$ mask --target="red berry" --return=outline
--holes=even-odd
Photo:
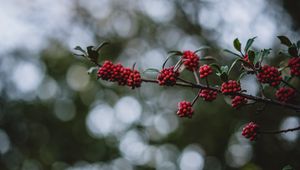
[[[233,108],[238,108],[247,103],[247,99],[245,97],[241,96],[236,96],[232,99],[232,103],[231,104]]]
[[[271,86],[275,87],[275,86],[279,85],[282,79],[281,74],[278,70],[277,68],[276,68],[268,65],[264,65],[261,69],[258,75],[257,74],[258,81],[260,81],[262,83],[267,83]]]
[[[123,67],[122,69],[121,67],[120,74],[120,78],[117,80],[119,85],[123,85],[121,86],[127,85],[127,82],[131,76],[132,71],[131,69],[127,67]]]
[[[159,85],[161,85],[172,86],[176,84],[176,79],[178,78],[179,74],[179,72],[175,71],[174,72],[174,67],[172,66],[173,67],[165,68],[162,70],[160,72],[157,77],[157,78]]]
[[[300,76],[300,57],[294,57],[290,59],[289,58],[288,65],[290,68],[290,74],[293,76]]]
[[[131,70],[130,76],[128,77],[127,82],[127,86],[131,87],[133,89],[141,86],[141,82],[142,84],[140,73],[136,70]]]
[[[191,51],[184,51],[183,54],[182,59],[183,57],[183,63],[186,68],[190,71],[192,71],[197,70],[197,69],[199,66],[199,58],[196,53],[195,53]]]
[[[213,72],[212,68],[208,65],[204,64],[206,65],[201,66],[199,70],[200,76],[200,78],[204,78],[211,74]]]
[[[107,61],[104,61],[103,65],[100,67],[97,73],[97,77],[102,79],[103,80],[110,80],[112,75],[114,65],[113,64],[111,61],[105,60]]]
[[[194,111],[193,110],[191,103],[187,101],[182,101],[178,103],[178,108],[177,115],[180,117],[186,117],[191,118],[193,114]]]
[[[113,66],[112,69],[111,75],[110,77],[110,81],[111,81],[113,82],[118,81],[122,78],[120,72],[121,74],[122,69],[124,68],[123,65],[119,64],[117,64]]]
[[[253,122],[248,123],[245,127],[244,127],[242,131],[242,135],[247,138],[251,140],[249,141],[251,141],[255,140],[257,136],[257,132],[259,128],[259,126]]]
[[[209,89],[202,89],[199,94],[200,98],[201,97],[206,101],[212,101],[216,99],[217,95],[217,91]]]
[[[275,94],[276,97],[279,101],[284,102],[288,101],[295,93],[295,90],[291,88],[283,87],[282,87],[278,89]]]
[[[240,85],[237,81],[233,80],[228,80],[230,81],[224,82],[222,83],[221,90],[223,94],[234,93],[241,91],[241,87]]]

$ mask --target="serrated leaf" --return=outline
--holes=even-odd
[[[279,55],[281,55],[285,57],[289,57],[291,56],[287,53],[282,51],[279,51]]]
[[[255,37],[248,39],[248,40],[244,49],[245,53],[247,53],[249,48],[251,47],[256,37]]]
[[[243,57],[238,54],[231,51],[227,49],[226,49],[223,51],[234,55],[241,58]]]
[[[249,50],[248,53],[248,58],[251,63],[254,63],[255,56],[255,52],[251,50]]]
[[[288,48],[288,53],[293,57],[298,56],[298,51],[296,47],[294,46],[292,46]]]
[[[238,39],[237,37],[233,42],[233,44],[235,48],[237,51],[241,51],[241,44],[239,40]]]
[[[283,44],[287,46],[290,47],[292,44],[288,37],[284,36],[277,36],[279,39],[282,45]]]
[[[145,70],[144,69],[143,74],[147,72],[153,72],[157,73],[161,72],[157,69],[153,68],[149,68]]]

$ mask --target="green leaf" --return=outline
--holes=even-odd
[[[296,170],[290,165],[287,165],[284,167],[283,168],[282,170]]]
[[[244,50],[246,54],[247,53],[249,48],[250,48],[254,41],[256,37],[254,37],[250,39],[249,38],[246,44],[246,45]]]
[[[297,42],[297,47],[300,48],[300,40],[298,41]]]
[[[233,44],[235,48],[237,51],[241,51],[241,44],[239,40],[238,39],[237,37],[233,42]]]
[[[158,73],[161,72],[157,69],[153,68],[149,68],[145,70],[144,69],[143,73],[150,72],[154,73]]]
[[[298,51],[296,47],[297,46],[292,45],[292,46],[288,48],[288,53],[293,57],[298,56]]]
[[[201,57],[200,61],[216,61],[216,59],[214,57],[210,56],[206,56],[202,58]]]
[[[74,49],[79,51],[86,55],[87,55],[86,51],[83,50],[80,46],[76,46]]]
[[[289,40],[290,39],[285,36],[277,36],[281,42],[281,44],[285,45],[289,47],[292,45],[291,41]]]
[[[243,57],[238,54],[231,51],[227,49],[223,50],[228,53],[232,54],[240,58],[241,58]]]
[[[279,55],[281,55],[285,57],[289,57],[291,56],[287,53],[282,51],[279,51]]]
[[[240,81],[246,74],[247,76],[247,72],[242,72],[237,80],[238,81]]]
[[[221,66],[220,71],[221,69],[221,73],[227,73],[229,68],[228,67],[226,64],[225,66]]]
[[[203,50],[210,49],[210,47],[208,46],[203,46],[201,47],[195,51],[193,52],[195,53],[199,52]]]
[[[223,72],[220,76],[220,77],[223,82],[227,82],[228,81],[228,77],[227,73]]]
[[[169,51],[168,54],[180,55],[184,54],[180,51],[178,51],[172,50],[174,51]]]
[[[90,58],[90,60],[96,63],[98,62],[98,59],[99,55],[97,51],[93,49],[93,46],[88,46],[87,48],[88,58]]]
[[[162,68],[164,68],[166,63],[167,63],[167,62],[171,57],[178,56],[178,53],[169,53],[168,57],[167,57],[162,66]]]
[[[209,66],[216,68],[218,72],[217,71],[217,75],[219,76],[221,75],[218,75],[219,72],[221,74],[222,71],[220,67],[217,63],[213,63],[208,65],[211,65]]]
[[[253,63],[255,58],[255,52],[251,50],[249,50],[248,53],[248,58],[251,63]]]
[[[233,63],[231,65],[227,73],[230,74],[231,71],[236,64],[239,60],[243,60],[239,58],[238,58],[236,59],[235,59]]]
[[[99,69],[97,68],[99,67],[92,67],[86,72],[89,74],[95,73],[93,72]]]
[[[100,44],[95,48],[92,49],[96,51],[98,52],[101,51],[99,50],[110,43],[108,42],[104,42]]]

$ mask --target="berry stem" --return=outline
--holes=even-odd
[[[300,126],[298,127],[287,129],[275,131],[258,131],[258,133],[263,134],[274,134],[285,133],[294,131],[299,130],[300,130]]]
[[[193,100],[191,104],[193,107],[194,104],[200,96],[199,94],[201,90],[202,89],[200,89],[197,94]]]
[[[209,89],[209,86],[208,77],[205,77],[206,84]]]
[[[198,85],[199,83],[200,85],[200,81],[196,71],[195,69],[193,72],[193,74]]]

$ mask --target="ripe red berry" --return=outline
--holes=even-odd
[[[97,73],[97,77],[102,79],[103,80],[110,80],[111,78],[114,65],[113,64],[111,61],[105,60],[107,61],[104,61],[103,65],[100,67]]]
[[[217,91],[209,89],[202,89],[199,94],[200,98],[201,97],[206,101],[212,101],[216,99],[217,95]]]
[[[175,71],[174,72],[174,67],[172,66],[173,67],[165,68],[162,70],[160,72],[157,77],[157,78],[159,85],[161,85],[172,86],[176,84],[176,79],[178,78],[179,74],[179,72]]]
[[[261,69],[258,75],[257,74],[258,81],[260,81],[262,83],[267,83],[271,86],[275,87],[275,86],[279,85],[282,79],[281,74],[278,70],[277,68],[276,68],[268,65],[264,65]]]
[[[123,67],[122,69],[121,67],[120,74],[120,78],[117,80],[119,85],[123,85],[121,86],[127,85],[127,82],[129,78],[131,75],[132,71],[131,69],[127,67]]]
[[[242,135],[247,138],[251,140],[249,141],[251,141],[255,140],[257,136],[257,132],[259,128],[259,126],[253,122],[248,123],[245,127],[244,127],[242,131]]]
[[[213,72],[212,68],[208,65],[204,64],[206,65],[201,66],[199,70],[200,76],[200,78],[204,78],[211,74]]]
[[[278,89],[275,94],[276,97],[279,101],[284,102],[288,101],[295,93],[295,90],[291,88],[283,87],[282,87]]]
[[[117,64],[113,66],[112,69],[111,73],[110,80],[111,81],[113,82],[118,81],[122,78],[120,72],[121,74],[122,69],[124,68],[123,65],[119,64]]]
[[[182,59],[183,57],[183,63],[186,68],[190,71],[192,71],[197,70],[197,69],[199,66],[199,58],[197,54],[191,51],[184,51],[183,54]]]
[[[234,93],[241,91],[241,87],[239,83],[237,81],[233,80],[230,80],[226,82],[223,82],[221,86],[221,90],[223,94]]]
[[[193,114],[194,111],[193,110],[191,103],[187,101],[182,101],[178,103],[178,108],[177,115],[180,117],[186,117],[191,118]]]
[[[238,108],[247,103],[247,99],[245,97],[241,96],[236,96],[232,99],[232,103],[231,104],[233,108]]]
[[[290,74],[293,76],[300,76],[300,57],[294,57],[290,59],[289,58],[288,65],[290,68]]]
[[[130,76],[128,77],[127,82],[127,86],[131,87],[133,89],[141,86],[141,82],[142,84],[140,73],[136,70],[131,70]]]

